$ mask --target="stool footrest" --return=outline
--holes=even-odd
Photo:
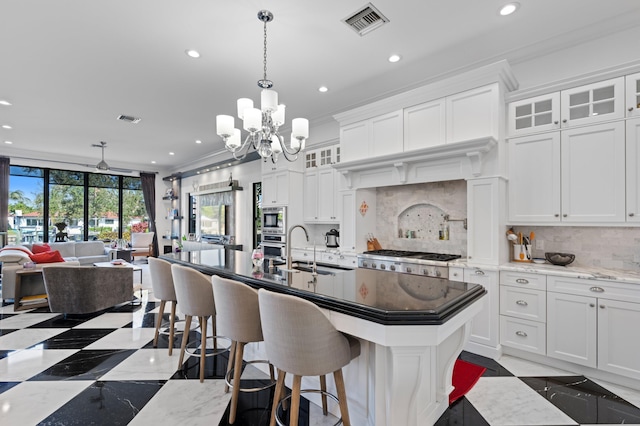
[[[212,348],[213,352],[211,353],[206,353],[205,356],[206,357],[216,356],[229,350],[231,345],[231,340],[224,336],[208,336],[206,340],[213,339],[218,339],[225,340],[229,342],[229,346],[224,347]],[[188,343],[185,349],[185,352],[190,355],[196,356],[200,356],[198,350],[202,350],[201,348],[200,341],[194,341]],[[205,352],[208,348],[204,348]]]
[[[320,390],[314,389],[301,389],[300,392],[301,395],[305,393],[318,393],[326,396],[330,398],[338,404],[340,403],[337,397],[331,393]],[[279,416],[280,407],[282,406],[283,401],[291,399],[291,394],[290,394],[280,400],[276,409],[275,418],[276,422],[278,426],[287,426]],[[343,424],[341,416],[336,423],[332,426],[338,426]]]
[[[269,379],[270,383],[262,387],[254,388],[239,388],[239,391],[244,392],[256,392],[264,390],[275,386],[277,382],[274,380]],[[225,376],[225,382],[232,390],[233,386],[230,379],[233,377],[234,368],[231,368]],[[269,364],[269,360],[251,360],[249,361],[243,361],[247,364],[251,364],[260,363]]]

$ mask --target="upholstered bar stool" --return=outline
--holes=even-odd
[[[271,426],[282,423],[277,416],[277,409],[284,391],[284,382],[286,373],[294,374],[291,401],[290,426],[298,426],[300,392],[315,392],[314,390],[300,390],[302,376],[320,376],[323,410],[327,415],[326,395],[334,396],[326,393],[326,374],[333,373],[337,391],[343,425],[350,426],[346,394],[342,372],[342,368],[360,354],[360,345],[358,340],[351,336],[338,332],[317,306],[306,300],[293,296],[276,293],[259,289],[259,306],[266,351],[270,361],[278,369],[278,375],[271,415]]]
[[[264,387],[246,389],[240,387],[240,381],[242,370],[244,348],[247,343],[263,341],[263,336],[260,318],[258,292],[254,289],[243,283],[213,275],[212,278],[217,316],[217,325],[220,333],[232,340],[231,352],[229,358],[226,379],[227,384],[226,391],[230,382],[230,377],[233,373],[232,390],[232,396],[228,424],[235,423],[239,392],[253,392],[262,390],[275,385],[273,366],[269,363],[271,381],[273,382]],[[261,362],[268,363],[266,360],[247,361],[248,364]]]
[[[188,340],[192,317],[196,316],[199,320],[201,334],[200,353],[200,381],[203,382],[206,356],[216,356],[229,348],[219,351],[217,345],[217,340],[222,337],[216,335],[216,314],[213,287],[209,277],[191,268],[173,264],[171,266],[177,302],[180,306],[180,311],[185,314],[185,331],[183,335],[178,369],[182,367]],[[207,325],[208,317],[212,317],[213,341],[213,353],[206,354]]]
[[[151,281],[154,297],[160,300],[160,306],[155,330],[155,334],[153,343],[153,347],[157,347],[158,338],[161,331],[163,317],[166,302],[171,302],[171,310],[170,323],[168,332],[169,336],[169,342],[168,355],[172,355],[175,328],[176,306],[177,302],[171,270],[171,263],[157,258],[150,257],[148,260]],[[162,331],[164,335],[167,332]]]

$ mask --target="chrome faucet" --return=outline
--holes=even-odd
[[[287,269],[290,270],[292,269],[291,246],[291,237],[292,231],[296,228],[301,228],[304,232],[308,243],[309,239],[308,233],[305,227],[301,225],[294,225],[289,228],[289,229],[287,233],[287,241],[286,239],[287,247]]]

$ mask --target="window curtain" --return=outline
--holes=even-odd
[[[8,209],[9,193],[10,159],[9,157],[0,156],[0,232],[7,232],[8,228],[9,211]],[[6,238],[0,237],[0,244],[6,244]]]
[[[149,231],[154,232],[153,243],[153,256],[157,258],[158,252],[158,233],[156,229],[156,212],[155,205],[156,207],[155,192],[155,181],[156,175],[153,173],[140,173],[140,175],[145,206],[149,220]]]

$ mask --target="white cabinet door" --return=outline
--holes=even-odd
[[[335,190],[336,192],[335,177],[336,173],[334,169],[330,168],[326,169],[322,169],[318,171],[318,191],[317,212],[318,220],[322,222],[327,222],[336,221],[338,215],[335,212]]]
[[[640,304],[602,299],[598,299],[598,368],[607,371],[640,380],[640,327],[636,326],[640,323]]]
[[[525,136],[508,140],[508,168],[509,174],[508,193],[509,221],[514,222],[559,222],[561,209],[560,174],[560,132],[552,132],[543,134]]]
[[[340,240],[341,249],[348,251],[356,251],[356,216],[357,212],[356,203],[356,193],[353,189],[352,191],[341,191],[340,195],[341,199]]]
[[[276,190],[275,175],[276,174],[272,173],[262,175],[262,201],[263,207],[271,206],[276,203],[276,199],[277,195]]]
[[[624,77],[599,82],[562,91],[561,94],[561,115],[562,127],[566,127],[578,125],[590,124],[617,119],[624,118]]]
[[[445,98],[436,100],[404,109],[404,151],[409,151],[444,144],[446,140],[445,131],[446,127],[445,114]]]
[[[500,103],[498,85],[493,84],[446,97],[446,137],[447,143],[470,140],[490,136],[499,139],[499,107]]]
[[[487,294],[484,298],[484,306],[482,311],[472,319],[472,329],[470,337],[470,341],[484,345],[493,348],[497,347],[499,340],[499,335],[498,331],[499,327],[499,302],[498,273],[495,271],[489,271],[477,268],[465,268],[464,273],[464,281],[468,283],[480,284],[487,290]]]
[[[468,257],[475,263],[498,265],[504,257],[500,253],[500,246],[504,239],[499,236],[505,231],[500,229],[503,218],[505,192],[504,181],[500,178],[482,178],[478,179],[468,179],[467,184],[467,209],[468,215],[467,248]]]
[[[403,144],[403,112],[400,110],[371,119],[371,138],[369,142],[369,156],[375,157],[402,152]]]
[[[539,96],[518,101],[511,102],[508,107],[508,135],[514,136],[553,130],[560,128],[560,92],[556,92]]]
[[[626,198],[627,202],[626,204],[627,222],[640,222],[640,118],[626,120]]]
[[[623,122],[614,122],[563,131],[561,137],[562,220],[568,222],[625,222],[625,127]]]
[[[364,158],[368,155],[368,147],[370,135],[370,123],[367,121],[363,121],[340,127],[340,145],[343,161],[352,161]]]
[[[640,73],[635,74],[626,76],[626,117],[636,117],[640,116]]]
[[[278,205],[287,205],[289,202],[289,177],[290,173],[287,169],[283,171],[269,173],[262,176],[262,188],[263,206]]]
[[[304,222],[311,223],[318,220],[318,169],[311,171],[307,171],[304,176],[303,212]]]
[[[547,356],[595,368],[597,364],[597,325],[596,298],[559,293],[547,292]]]

